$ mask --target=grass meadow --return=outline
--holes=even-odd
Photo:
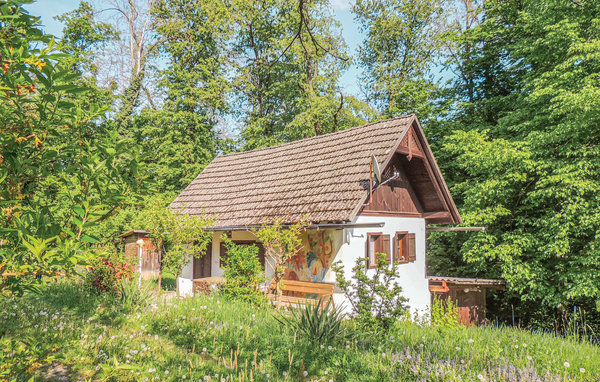
[[[513,328],[484,327],[472,328],[459,327],[439,328],[407,322],[398,322],[387,334],[363,332],[349,319],[344,324],[351,337],[326,345],[315,345],[280,324],[276,319],[277,314],[271,307],[258,307],[225,300],[218,295],[168,300],[140,309],[131,308],[110,297],[90,295],[75,282],[60,282],[45,286],[41,293],[1,299],[0,304],[0,380],[32,380],[207,381],[594,381],[600,380],[600,349],[594,345],[556,337],[550,334],[524,332]]]

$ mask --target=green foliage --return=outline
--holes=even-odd
[[[112,214],[137,187],[135,176],[137,169],[135,154],[131,154],[125,144],[96,122],[107,110],[105,105],[94,102],[95,96],[90,89],[77,85],[81,75],[71,70],[73,57],[56,49],[53,37],[38,30],[39,19],[29,15],[23,10],[21,1],[11,1],[0,3],[0,105],[0,202],[2,206],[0,217],[0,272],[16,273],[18,277],[6,286],[14,290],[44,280],[38,275],[61,272],[70,273],[75,265],[85,260],[90,243],[95,243],[96,239],[86,233],[89,228]]]
[[[460,325],[459,321],[458,312],[458,307],[450,298],[442,299],[439,295],[434,295],[431,305],[431,323],[433,327],[442,328],[450,328],[455,327]]]
[[[134,268],[125,262],[110,256],[96,258],[91,261],[84,279],[84,288],[91,293],[106,293],[115,296],[120,296],[122,290],[121,285],[124,280],[132,278]]]
[[[123,278],[120,283],[119,293],[121,306],[122,310],[126,313],[134,313],[146,309],[152,304],[155,299],[152,289],[152,283],[144,280],[143,279],[141,285],[138,285],[137,277]]]
[[[33,377],[44,380],[47,365],[54,361],[55,370],[63,369],[70,379],[108,379],[135,381],[140,379],[199,380],[211,379],[242,380],[268,381],[317,380],[377,381],[420,380],[480,380],[479,375],[488,380],[501,381],[519,376],[530,380],[553,381],[595,381],[600,373],[600,352],[598,347],[549,335],[508,328],[482,327],[436,329],[407,322],[401,322],[393,326],[389,332],[375,341],[354,340],[316,347],[297,333],[280,329],[273,309],[207,296],[159,302],[157,308],[144,310],[131,314],[119,311],[120,301],[94,295],[86,295],[79,284],[61,282],[42,286],[41,294],[0,300],[0,308],[3,333],[0,343],[5,347],[7,341],[29,338],[31,363],[25,360],[14,368],[11,352],[0,351],[0,369],[9,380],[17,377],[17,371],[26,368],[22,379]],[[351,320],[346,328],[354,334]]]
[[[324,305],[322,299],[320,299],[313,304],[307,304],[303,307],[293,307],[289,309],[289,315],[283,314],[276,318],[281,325],[290,329],[295,333],[298,333],[302,339],[314,345],[329,345],[342,343],[349,338],[349,333],[345,327],[344,322],[344,315],[340,307],[334,308],[331,301]]]
[[[342,263],[339,261],[331,266],[336,273],[337,286],[341,289],[351,305],[356,320],[364,329],[375,332],[379,330],[388,331],[395,322],[407,314],[407,299],[401,296],[402,289],[396,280],[400,277],[396,264],[388,265],[385,254],[377,253],[377,265],[375,270],[369,271],[367,267],[367,258],[358,258],[355,265],[352,269],[353,273],[351,278],[346,276]]]
[[[156,249],[160,252],[161,257],[160,262],[159,291],[161,288],[162,274],[165,270],[174,275],[180,275],[183,267],[191,258],[199,258],[204,255],[207,247],[212,238],[212,233],[208,233],[203,230],[211,224],[211,220],[207,218],[184,214],[177,210],[171,209],[167,204],[172,200],[166,195],[158,195],[148,199],[144,210],[140,212],[140,222],[144,222],[141,228],[149,231],[148,235]]]
[[[277,298],[276,303],[279,308],[282,292],[280,282],[284,277],[287,261],[298,253],[303,246],[301,235],[309,224],[303,221],[286,227],[282,227],[281,220],[275,220],[271,225],[265,224],[258,230],[253,230],[256,237],[263,245],[265,249],[265,262],[270,269],[273,270],[273,280],[276,286],[276,294]]]
[[[227,255],[224,266],[225,271],[224,276],[227,282],[220,286],[220,290],[226,297],[260,305],[266,302],[265,297],[260,288],[261,283],[264,282],[264,271],[258,257],[258,247],[255,245],[237,245],[223,234],[222,240],[227,249]]]
[[[353,6],[353,12],[362,29],[366,33],[366,37],[359,49],[359,63],[365,70],[363,81],[371,101],[375,103],[383,114],[388,117],[416,113],[423,122],[432,114],[432,102],[435,97],[436,85],[430,77],[430,72],[441,49],[445,20],[444,9],[448,2],[444,0],[415,0],[411,1],[367,0],[358,0]]]
[[[507,280],[508,291],[503,300],[514,304],[515,320],[522,325],[550,328],[561,325],[561,310],[580,306],[587,312],[590,324],[600,328],[600,287],[596,281],[600,265],[600,252],[597,244],[600,227],[600,201],[597,190],[600,186],[600,152],[598,102],[599,85],[595,79],[599,69],[600,41],[595,31],[600,15],[598,2],[566,2],[550,0],[528,2],[510,1],[488,3],[479,10],[481,22],[454,33],[452,37],[461,59],[450,60],[459,75],[453,80],[450,95],[455,110],[450,121],[441,121],[438,131],[445,131],[440,138],[440,160],[447,179],[451,181],[453,194],[461,206],[466,225],[486,225],[486,232],[463,236],[460,261],[444,271],[469,276],[501,277]],[[444,256],[450,251],[456,251],[457,242],[433,241],[434,252]],[[510,312],[498,318],[511,322]]]

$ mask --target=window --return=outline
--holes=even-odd
[[[366,255],[369,269],[376,268],[376,253],[383,253],[386,255],[386,259],[389,264],[390,260],[390,236],[379,233],[368,233],[367,236],[366,251]]]
[[[394,243],[394,263],[402,264],[416,261],[415,238],[415,234],[406,232],[396,232]]]
[[[260,263],[264,268],[265,264],[265,251],[264,246],[260,243],[253,241],[246,241],[234,240],[233,242],[238,245],[256,245],[258,248],[258,255]],[[220,244],[220,255],[219,253],[220,261],[220,267],[223,268],[227,257],[227,248],[222,241]]]

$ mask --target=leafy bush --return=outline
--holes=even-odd
[[[118,296],[121,294],[121,283],[123,279],[131,278],[133,273],[133,267],[124,261],[117,259],[111,259],[108,257],[100,257],[100,258],[93,260],[85,277],[84,285],[87,290],[94,293],[106,293]]]
[[[377,253],[377,267],[370,278],[367,273],[367,263],[365,258],[358,258],[353,269],[354,276],[350,280],[346,279],[341,262],[337,262],[331,267],[336,273],[337,284],[349,301],[358,322],[363,328],[376,331],[380,329],[387,331],[393,323],[406,314],[407,310],[406,299],[401,296],[402,289],[396,281],[399,277],[396,264],[388,265],[385,254]]]
[[[437,327],[446,328],[459,326],[458,308],[456,304],[448,297],[447,299],[443,299],[436,295],[435,294],[431,307],[431,322],[432,326]]]
[[[349,335],[344,327],[343,322],[344,315],[341,309],[333,307],[331,301],[327,303],[323,308],[321,298],[317,303],[313,305],[308,304],[301,308],[291,308],[289,317],[283,314],[276,318],[283,326],[287,326],[295,332],[302,333],[303,337],[313,344],[330,344],[347,339]]]
[[[120,285],[120,298],[122,309],[126,312],[133,312],[141,310],[150,306],[153,301],[155,296],[152,292],[152,284],[148,282],[142,282],[141,286],[138,286],[137,280],[134,278],[123,279]]]
[[[260,285],[264,280],[263,269],[258,257],[258,247],[254,245],[237,245],[230,240],[225,236],[222,237],[228,253],[224,266],[225,271],[224,276],[227,281],[221,285],[221,290],[224,295],[229,298],[236,299],[260,305],[265,302],[264,296],[260,290]]]

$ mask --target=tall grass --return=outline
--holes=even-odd
[[[134,381],[153,380],[180,381],[184,380],[239,381],[305,380],[310,381],[410,381],[415,380],[438,381],[530,381],[597,381],[600,374],[600,349],[594,345],[543,333],[531,333],[504,327],[434,327],[399,321],[384,337],[363,333],[350,321],[343,324],[354,333],[353,339],[333,344],[315,344],[303,334],[282,328],[271,308],[226,301],[221,296],[201,296],[185,299],[175,299],[128,313],[119,300],[86,295],[76,285],[60,283],[47,287],[40,296],[33,295],[0,301],[0,322],[5,334],[0,340],[0,346],[7,349],[7,342],[25,337],[33,340],[34,353],[16,366],[31,365],[30,374],[42,376],[59,363],[67,370],[68,378],[72,380],[115,380]],[[13,373],[9,353],[0,351],[0,375]]]

